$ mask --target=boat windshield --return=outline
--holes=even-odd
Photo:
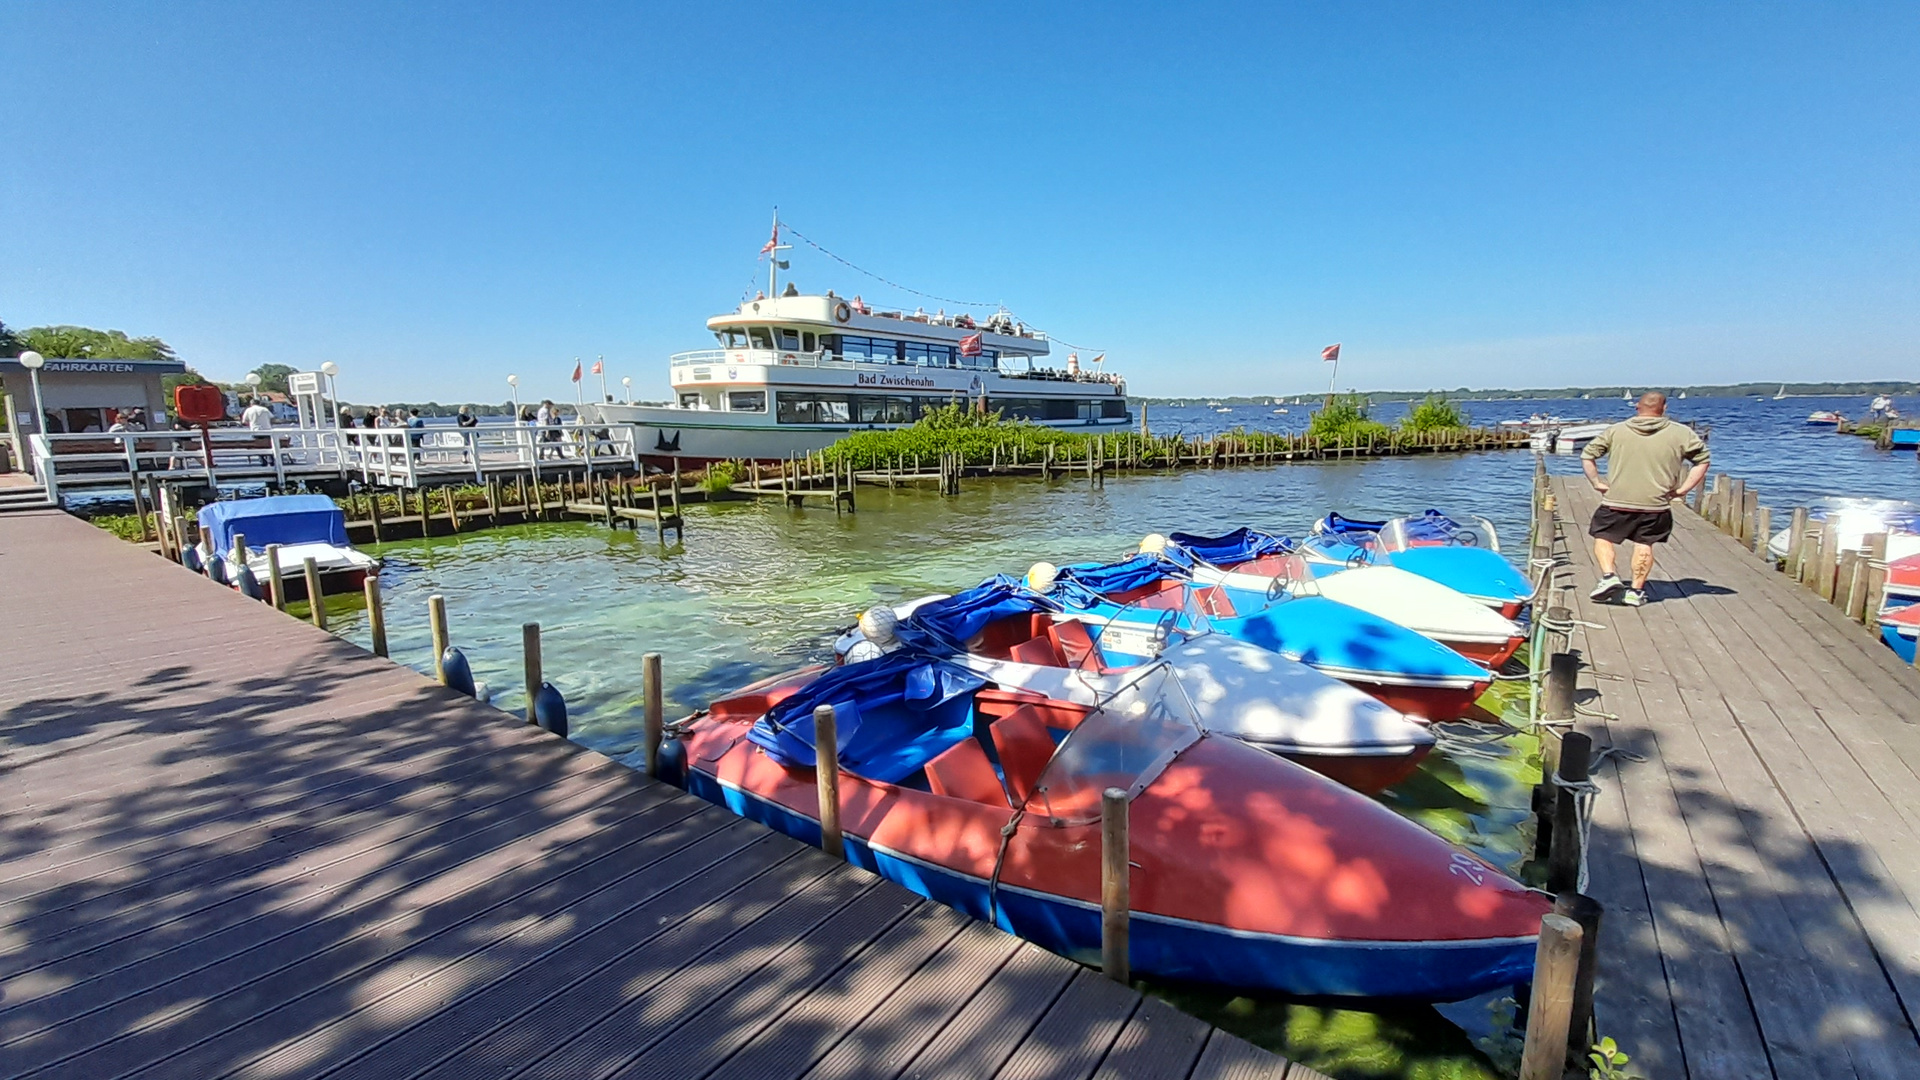
[[[1481,547],[1497,553],[1499,549],[1497,533],[1492,523],[1483,517],[1473,516],[1455,518],[1433,510],[1417,516],[1396,518],[1385,523],[1379,534],[1379,544],[1390,553],[1423,546],[1452,546]]]
[[[1156,661],[1098,703],[1094,711],[1068,734],[1046,766],[1025,805],[1030,817],[1045,817],[1043,824],[1052,827],[1083,825],[1100,820],[1103,791],[1109,788],[1122,789],[1130,802],[1146,789],[1181,752],[1205,735],[1197,713],[1169,664]]]

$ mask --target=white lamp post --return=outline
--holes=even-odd
[[[624,388],[625,398],[625,403],[630,404],[632,403],[631,393],[632,377],[622,377],[622,383]]]
[[[34,402],[35,422],[35,431],[44,436],[46,432],[45,423],[45,413],[42,401],[39,373],[45,362],[43,356],[37,352],[29,350],[20,354],[19,362],[29,371]],[[32,455],[28,455],[33,462],[36,474],[38,462]]]
[[[518,393],[518,386],[519,382],[517,374],[509,374],[506,379],[511,389],[514,405],[513,422],[518,423],[521,408]]]
[[[329,411],[333,418],[333,423],[336,429],[339,425],[339,414],[340,404],[337,394],[337,385],[335,381],[339,368],[335,362],[327,361],[320,366],[319,371],[327,380],[327,397],[329,405]]]

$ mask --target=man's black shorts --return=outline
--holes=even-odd
[[[1670,510],[1648,511],[1635,511],[1618,509],[1602,505],[1596,510],[1590,522],[1589,535],[1616,543],[1631,542],[1648,545],[1665,542],[1670,537],[1673,527],[1673,518]]]

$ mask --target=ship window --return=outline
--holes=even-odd
[[[996,397],[989,400],[989,411],[1000,411],[1006,419],[1021,419],[1038,420],[1046,418],[1046,400],[1037,398],[1002,398]]]
[[[1078,418],[1080,414],[1078,408],[1079,403],[1072,399],[1045,399],[1045,419],[1052,420],[1066,420]]]
[[[1127,416],[1126,400],[1118,398],[1104,400],[1100,404],[1100,414],[1102,418],[1123,418]]]
[[[817,347],[816,335],[812,332],[802,332],[802,350],[810,353],[816,351]]]
[[[800,349],[799,332],[793,329],[782,328],[777,330],[780,349],[788,351],[796,351]]]
[[[824,352],[830,354],[843,354],[844,348],[842,344],[840,335],[826,334],[819,337],[819,348]]]
[[[851,409],[848,397],[844,395],[832,395],[780,392],[776,394],[777,408],[777,420],[781,423],[817,423],[850,422]]]
[[[716,332],[716,336],[724,349],[741,349],[747,347],[747,335],[743,329],[735,327]]]
[[[771,336],[767,327],[752,327],[747,331],[753,348],[761,350],[772,350]]]
[[[728,394],[728,407],[730,411],[751,412],[766,412],[766,391],[735,391]]]
[[[683,393],[679,395],[679,404],[681,408],[692,409],[700,408],[701,400],[701,395],[698,393]]]
[[[920,399],[912,397],[885,397],[863,394],[856,399],[856,413],[861,424],[894,423],[899,424],[910,423],[918,418]]]

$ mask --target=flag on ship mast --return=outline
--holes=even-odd
[[[577,383],[581,382],[583,375],[583,370],[580,361],[576,357],[576,366],[571,377],[571,381]]]
[[[779,245],[778,222],[776,217],[772,229],[772,234],[770,238],[760,250],[760,254],[764,256],[773,253]]]
[[[1324,362],[1332,362],[1337,363],[1340,355],[1341,344],[1337,343],[1325,347],[1322,351],[1321,357]]]
[[[970,335],[964,336],[959,343],[959,354],[964,357],[978,357],[982,355],[983,349],[983,335],[977,332]]]

